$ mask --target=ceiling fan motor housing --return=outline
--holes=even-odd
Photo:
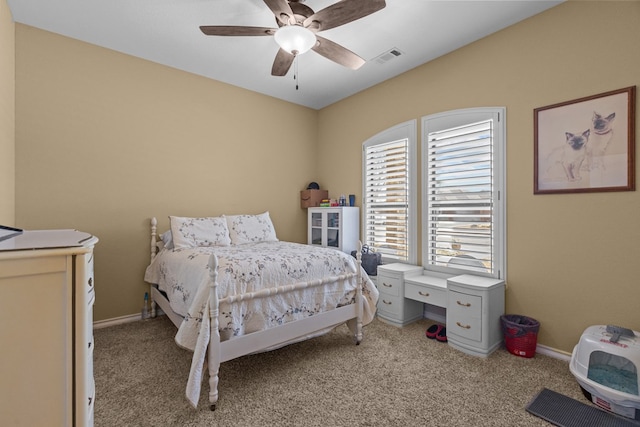
[[[315,13],[311,8],[297,1],[290,1],[289,4],[294,15],[292,18],[296,21],[293,23],[288,24],[290,25],[302,25],[307,18]],[[285,25],[276,16],[276,23],[281,27]]]

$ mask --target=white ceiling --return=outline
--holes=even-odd
[[[273,14],[262,0],[7,0],[15,22],[21,23],[230,84],[315,109],[324,107],[559,4],[564,0],[443,1],[423,0],[386,0],[386,8],[359,20],[319,33],[324,37],[342,45],[365,59],[367,63],[355,71],[342,67],[312,51],[298,57],[299,90],[293,78],[293,66],[285,77],[271,77],[271,67],[278,47],[272,37],[227,37],[205,36],[198,28],[202,25],[236,25],[277,27]],[[305,4],[316,12],[336,2],[336,0],[305,0]],[[403,54],[382,64],[375,59],[393,49],[399,50]]]

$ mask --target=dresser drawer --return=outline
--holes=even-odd
[[[76,270],[77,278],[76,278],[78,293],[82,289],[86,296],[79,296],[82,298],[88,298],[84,301],[89,301],[94,293],[95,292],[94,281],[94,257],[92,252],[76,256]]]
[[[94,261],[93,252],[85,257],[86,263],[85,272],[85,276],[83,280],[86,285],[86,289],[89,294],[95,291],[94,284],[95,286],[94,279],[94,267],[93,265]]]
[[[449,290],[448,295],[448,313],[461,316],[480,319],[482,312],[482,297],[477,295],[472,295]]]
[[[389,316],[396,319],[400,317],[402,313],[403,303],[404,298],[398,296],[394,296],[388,295],[381,293],[378,302],[377,306],[377,310],[380,314]]]
[[[77,414],[76,425],[81,426],[93,426],[92,421],[94,417],[95,397],[95,382],[93,374],[93,354],[94,342],[92,340],[86,353],[86,364],[82,370],[78,369],[78,376],[76,384],[76,394],[77,398],[76,405]]]
[[[95,384],[92,380],[92,388],[91,388],[87,398],[87,420],[89,420],[90,421],[86,424],[89,425],[93,425],[95,401]]]
[[[386,275],[380,275],[379,273],[377,280],[378,286],[378,290],[383,294],[394,296],[401,296],[402,294],[403,283],[401,278],[394,277]]]
[[[482,340],[482,324],[479,318],[463,316],[450,315],[452,318],[447,323],[447,334],[454,334],[464,338],[478,342]]]
[[[91,276],[87,277],[86,280],[86,290],[89,295],[95,291],[94,284],[94,279],[92,274]]]

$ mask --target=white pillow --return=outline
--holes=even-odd
[[[171,232],[173,239],[174,248],[183,248],[203,246],[229,246],[231,242],[230,239],[226,221],[224,217],[215,217],[195,218],[170,216]]]
[[[241,244],[274,241],[278,241],[274,227],[268,211],[258,215],[244,215],[226,216],[226,219],[229,231],[230,238],[233,245],[237,245]]]
[[[171,230],[168,230],[161,234],[160,238],[163,243],[165,248],[169,249],[173,249],[174,248]]]

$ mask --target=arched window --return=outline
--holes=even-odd
[[[415,225],[417,213],[416,204],[416,165],[417,161],[416,156],[416,119],[398,125],[379,133],[363,143],[363,243],[382,254],[384,263],[397,262],[405,262],[415,264],[417,260],[416,235]]]

